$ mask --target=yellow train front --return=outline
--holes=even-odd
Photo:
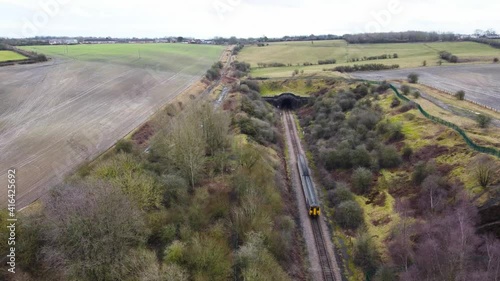
[[[301,180],[302,190],[305,198],[306,204],[309,214],[309,216],[313,217],[317,217],[321,214],[319,201],[317,197],[316,192],[313,182],[310,176],[309,170],[305,158],[302,154],[297,154],[297,164]]]
[[[318,206],[313,206],[309,207],[309,215],[313,217],[319,216],[320,214],[320,207]]]

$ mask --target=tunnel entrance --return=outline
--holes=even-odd
[[[283,98],[283,99],[278,101],[279,105],[277,106],[281,109],[286,110],[290,110],[295,108],[294,104],[295,104],[293,99],[289,98]]]
[[[292,93],[283,93],[283,94],[273,97],[264,97],[263,99],[268,102],[272,104],[276,107],[280,109],[287,110],[293,110],[298,108],[308,103],[309,98],[307,97],[302,97],[295,95]]]

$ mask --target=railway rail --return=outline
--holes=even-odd
[[[339,281],[341,280],[335,280],[334,273],[331,260],[327,250],[327,245],[324,238],[320,218],[315,218],[310,220],[317,252],[319,257],[320,266],[322,271],[323,281]],[[300,142],[297,136],[297,130],[293,118],[292,114],[288,111],[284,111],[286,121],[288,129],[290,132],[292,147],[293,151],[289,152],[295,155],[302,152]],[[299,210],[304,212],[307,210]],[[292,167],[296,167],[293,164]]]

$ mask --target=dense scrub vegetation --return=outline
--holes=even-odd
[[[385,54],[377,56],[365,56],[361,58],[352,58],[347,61],[348,62],[368,61],[371,60],[382,60],[386,59],[397,58],[399,57],[397,53],[392,54],[394,55],[389,54]]]
[[[439,57],[442,59],[452,63],[457,63],[459,59],[458,58],[457,56],[450,53],[451,52],[444,51],[440,51],[439,53]]]
[[[19,253],[17,280],[229,280],[279,280],[302,279],[301,262],[294,241],[297,229],[294,219],[286,211],[282,195],[283,189],[281,163],[277,155],[281,138],[278,131],[274,126],[277,121],[273,108],[263,102],[253,89],[244,94],[232,97],[231,104],[239,104],[230,112],[215,110],[211,104],[199,104],[188,107],[173,118],[171,110],[165,110],[155,120],[156,133],[151,140],[148,152],[129,141],[120,141],[115,148],[93,163],[84,166],[66,184],[55,188],[41,200],[40,210],[20,213],[21,226],[18,233]]]
[[[391,103],[386,93],[387,87],[358,83],[348,83],[315,93],[307,107],[300,110],[299,115],[306,141],[315,158],[320,182],[327,190],[328,205],[332,210],[327,212],[340,230],[336,236],[349,240],[337,244],[347,256],[345,263],[351,273],[348,280],[365,280],[365,275],[372,280],[494,280],[500,277],[500,242],[495,238],[477,232],[478,210],[473,204],[474,199],[469,197],[462,183],[454,176],[449,175],[451,168],[445,164],[438,164],[430,153],[436,145],[424,146],[415,151],[404,142],[407,136],[397,115],[413,118],[416,112],[412,106],[402,109],[407,105]],[[486,155],[470,163],[469,171],[479,186],[491,186],[492,171],[498,171],[498,163]],[[355,275],[350,263],[363,271],[363,276]],[[387,230],[376,235],[372,232],[377,226]],[[376,215],[383,210],[393,212],[383,216]]]
[[[343,66],[338,66],[332,69],[326,69],[331,71],[346,72],[367,71],[375,71],[380,70],[395,69],[400,68],[398,64],[389,65],[379,64],[361,64],[363,65]]]
[[[214,63],[210,69],[206,72],[205,76],[208,80],[213,81],[218,80],[221,76],[221,74],[220,73],[223,67],[223,65],[220,61],[215,63]]]

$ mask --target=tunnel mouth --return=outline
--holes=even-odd
[[[280,95],[272,97],[264,97],[264,100],[268,102],[279,109],[286,110],[295,110],[308,103],[308,98],[297,96],[292,93],[284,93]]]
[[[295,109],[296,106],[295,105],[296,103],[294,99],[292,98],[284,98],[279,102],[281,103],[279,105],[281,109],[286,110],[290,110]]]

